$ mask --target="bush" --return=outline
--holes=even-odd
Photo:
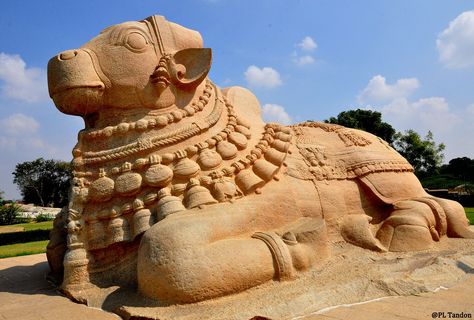
[[[18,243],[23,243],[37,241],[48,240],[49,236],[50,230],[43,230],[34,230],[21,232],[5,233],[0,233],[0,242],[2,245],[6,245]]]
[[[20,211],[21,210],[19,206],[15,204],[6,204],[0,207],[0,225],[9,225],[13,224],[17,222],[18,215]]]
[[[53,215],[46,213],[41,213],[37,215],[35,219],[36,222],[41,222],[54,220],[54,215]]]

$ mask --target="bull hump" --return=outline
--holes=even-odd
[[[291,176],[301,179],[330,180],[336,180],[353,179],[377,172],[413,172],[412,166],[383,140],[371,134],[358,130],[346,128],[338,125],[316,122],[307,122],[292,127],[296,136],[296,146],[299,152],[299,159],[292,160],[288,171]]]

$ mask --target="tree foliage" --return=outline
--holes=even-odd
[[[383,139],[389,143],[392,144],[394,136],[396,131],[391,125],[387,123],[382,121],[382,117],[381,113],[376,111],[368,110],[356,109],[358,110],[352,110],[344,111],[338,114],[337,117],[332,117],[328,120],[325,120],[326,123],[338,124],[346,127],[360,129],[371,133]]]
[[[440,175],[434,175],[423,179],[422,182],[423,186],[432,189],[443,189],[454,188],[462,185],[466,192],[474,195],[474,160],[467,157],[460,157],[450,160],[448,164],[442,165],[439,171]]]
[[[467,157],[458,157],[460,158],[455,158],[449,161],[449,163],[442,166],[439,173],[450,175],[454,177],[463,181],[468,182],[474,183],[474,160]]]
[[[394,135],[394,139],[393,146],[401,155],[405,157],[415,170],[415,174],[419,177],[429,176],[438,173],[442,163],[444,156],[443,152],[445,148],[444,143],[438,144],[434,141],[432,132],[430,130],[424,139],[416,132],[410,129],[402,133],[399,132]]]
[[[67,204],[69,187],[71,176],[71,167],[69,163],[56,160],[46,160],[40,158],[33,161],[20,163],[16,165],[15,171],[13,172],[14,178],[14,182],[19,188],[25,203],[33,203],[36,205],[61,207]]]

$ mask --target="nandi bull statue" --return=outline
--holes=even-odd
[[[369,133],[336,125],[317,122],[306,122],[289,126],[262,123],[258,101],[249,90],[238,87],[221,89],[207,77],[211,64],[211,49],[204,48],[200,34],[168,21],[163,16],[152,16],[142,21],[126,22],[106,29],[79,49],[63,51],[51,59],[48,66],[49,93],[60,112],[82,117],[86,123],[73,150],[73,180],[68,207],[57,217],[48,250],[48,258],[53,272],[63,273],[62,290],[78,300],[87,300],[86,290],[92,286],[131,286],[147,299],[170,303],[191,303],[238,293],[270,281],[290,281],[298,278],[303,272],[323,264],[331,257],[331,244],[343,241],[375,252],[428,250],[443,237],[474,238],[474,233],[469,230],[463,209],[458,203],[428,195],[414,176],[412,166],[383,140]]]

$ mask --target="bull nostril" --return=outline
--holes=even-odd
[[[60,61],[61,60],[69,60],[73,58],[77,55],[77,51],[75,50],[68,50],[59,54]]]

